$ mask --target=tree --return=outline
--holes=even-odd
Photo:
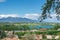
[[[30,30],[29,26],[27,25],[21,25],[20,28],[20,30],[25,30],[23,31]]]
[[[57,16],[56,17],[58,21],[60,18],[59,14],[60,16],[60,0],[46,0],[46,2],[44,6],[43,5],[42,13],[41,17],[40,15],[41,19],[40,21],[41,21],[47,18],[47,17],[52,18],[50,15],[50,10],[53,9],[56,13]]]
[[[6,37],[6,33],[4,31],[0,31],[0,37],[1,39],[5,37]]]
[[[54,29],[56,30],[60,28],[60,25],[57,23],[58,24],[54,25]]]

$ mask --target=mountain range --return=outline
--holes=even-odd
[[[38,22],[38,20],[33,20],[28,18],[16,17],[1,17],[0,20],[0,22]],[[42,22],[55,22],[60,23],[60,20],[53,19],[47,18],[49,19],[46,19]]]
[[[0,18],[0,22],[36,22],[36,20],[32,20],[27,18],[15,17],[6,17],[8,18],[2,17],[4,18]]]

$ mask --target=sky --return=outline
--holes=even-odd
[[[46,0],[0,0],[0,18],[2,18],[2,17],[8,17],[11,16],[11,17],[23,17],[23,18],[28,18],[33,20],[38,20],[38,19],[42,12],[41,8],[42,9],[42,7],[46,1]],[[44,21],[54,21],[54,19],[56,19],[57,18],[49,19],[49,18]],[[55,14],[52,15],[51,13],[51,16],[54,16],[55,17],[56,15]],[[55,20],[56,21],[56,20]]]
[[[41,11],[43,4],[44,6],[45,0],[0,0],[0,16],[4,17],[11,16],[15,16],[13,17],[17,16],[29,18],[34,19],[32,18],[37,19],[35,18],[33,17],[38,17],[39,15],[39,13],[40,15],[42,11]]]
[[[41,13],[41,8],[43,7],[40,7],[44,4],[45,0],[0,0],[0,14],[23,14],[21,15],[25,14],[30,13],[28,14],[35,13]]]

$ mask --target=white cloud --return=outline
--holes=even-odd
[[[0,0],[0,2],[6,2],[6,0]]]
[[[41,16],[41,14],[36,13],[34,14],[26,14],[22,15],[16,14],[0,14],[0,18],[6,17],[4,18],[11,17],[19,17],[26,18],[34,20],[38,20],[39,16]],[[56,18],[56,14],[52,14],[50,15],[54,18],[48,18],[45,20],[55,20]]]
[[[34,20],[37,20],[40,15],[41,14],[25,14],[24,17],[27,18]]]
[[[4,18],[3,17],[5,18],[10,17],[19,17],[19,15],[17,14],[0,14],[0,18]]]
[[[36,13],[34,14],[25,14],[24,17],[27,18],[34,20],[38,20],[39,16],[41,16],[41,14]],[[52,18],[46,18],[50,20],[56,19],[56,14],[50,14]]]
[[[53,18],[56,18],[56,14],[51,14],[52,19]]]
[[[51,17],[53,18],[48,18],[43,21],[48,22],[60,22],[60,20],[57,20],[56,16],[58,15],[54,14],[51,14]]]
[[[33,14],[26,14],[22,15],[16,14],[0,14],[0,18],[4,18],[11,17],[19,17],[26,18],[34,20],[37,20],[39,18],[40,14],[35,14],[37,13]]]

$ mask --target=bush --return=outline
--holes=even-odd
[[[25,36],[23,35],[27,33],[25,32],[18,32],[14,34],[18,35],[19,38],[21,38],[21,36]]]
[[[4,31],[0,31],[0,37],[1,39],[6,37],[6,33]]]

